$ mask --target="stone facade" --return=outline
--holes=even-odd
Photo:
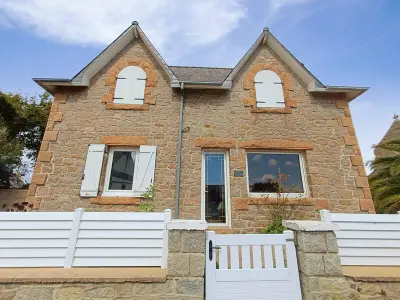
[[[369,299],[380,300],[400,300],[400,278],[387,278],[383,280],[379,278],[369,278],[368,280],[362,279],[350,278],[349,276],[348,281],[351,288],[359,293],[361,299],[365,300]]]
[[[201,218],[201,184],[202,150],[208,148],[226,149],[229,155],[231,216],[233,233],[258,232],[267,226],[269,221],[270,202],[248,197],[246,170],[246,148],[285,150],[295,150],[304,153],[310,197],[303,202],[307,205],[296,205],[297,218],[316,218],[318,209],[328,209],[335,212],[374,212],[371,196],[347,101],[337,94],[329,96],[314,96],[307,92],[307,87],[273,51],[268,45],[261,45],[236,76],[231,90],[194,89],[185,91],[182,156],[180,207],[179,218],[196,219]],[[179,101],[179,91],[172,89],[165,73],[141,40],[135,40],[129,44],[96,75],[92,78],[88,88],[60,89],[56,95],[27,200],[34,203],[35,208],[44,211],[71,211],[78,207],[99,211],[135,211],[140,199],[127,200],[99,199],[92,200],[80,197],[79,193],[88,144],[101,142],[104,137],[122,136],[146,138],[146,144],[157,146],[155,181],[155,193],[154,210],[175,209],[175,202]],[[113,89],[113,77],[122,66],[139,65],[146,69],[152,78],[146,90],[144,107],[125,107],[119,110],[107,108]],[[250,84],[254,71],[260,69],[273,69],[282,77],[286,107],[283,111],[260,111],[254,108],[254,91]],[[233,177],[235,169],[244,171],[244,177]],[[104,179],[103,173],[100,188],[102,192]],[[105,154],[103,169],[107,159]]]

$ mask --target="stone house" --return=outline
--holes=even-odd
[[[55,97],[27,198],[38,211],[70,211],[78,207],[98,211],[135,211],[143,199],[141,195],[153,184],[156,192],[153,202],[155,211],[171,208],[176,218],[205,219],[221,232],[258,232],[268,224],[271,204],[276,202],[277,181],[281,177],[281,188],[289,197],[288,201],[304,218],[317,218],[317,210],[324,209],[338,212],[374,212],[370,191],[348,104],[368,89],[360,87],[326,86],[308,71],[266,28],[234,68],[221,68],[168,66],[135,21],[131,26],[72,79],[34,78],[36,82]]]

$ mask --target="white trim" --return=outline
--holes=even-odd
[[[168,247],[169,249],[168,242],[169,239],[168,234],[167,224],[171,221],[171,209],[165,209],[164,214],[164,223],[163,238],[162,257],[161,267],[163,268],[167,268],[168,264]]]
[[[206,230],[208,227],[208,223],[204,220],[182,220],[176,219],[167,223],[167,230]]]
[[[84,209],[82,208],[76,208],[74,214],[74,218],[73,220],[71,229],[68,243],[68,247],[65,258],[64,263],[64,268],[71,268],[73,264],[76,247],[78,239],[80,225],[83,213],[84,213]]]
[[[108,154],[106,170],[104,183],[103,192],[102,196],[126,196],[124,197],[133,196],[141,196],[134,192],[135,181],[137,180],[136,175],[137,173],[139,153],[139,149],[138,148],[116,147],[110,147],[109,150]],[[132,186],[132,190],[109,190],[108,188],[110,179],[113,156],[115,151],[135,152],[135,164],[133,178]]]
[[[231,210],[230,187],[230,183],[229,176],[230,178],[229,159],[229,150],[222,150],[204,149],[202,152],[202,160],[201,183],[201,220],[205,220],[205,188],[204,190],[205,184],[205,153],[216,154],[224,154],[224,166],[225,188],[225,207],[226,223],[206,223],[213,227],[231,227]]]
[[[269,154],[297,154],[299,157],[300,169],[302,180],[304,193],[283,193],[289,198],[305,198],[310,195],[309,190],[308,182],[307,181],[306,166],[305,162],[304,153],[301,152],[287,151],[284,150],[280,151],[256,150],[258,151],[246,151],[246,174],[247,188],[248,196],[256,198],[271,197],[276,196],[276,193],[251,193],[249,189],[249,179],[248,160],[247,155],[248,153]]]
[[[319,221],[305,221],[301,220],[297,221],[287,220],[283,220],[282,224],[289,229],[296,231],[317,232],[336,231],[340,230],[339,226],[336,224]]]

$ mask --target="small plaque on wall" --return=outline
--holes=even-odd
[[[244,176],[244,172],[241,170],[234,170],[234,177],[243,177]]]

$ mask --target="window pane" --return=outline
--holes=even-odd
[[[206,221],[212,223],[226,223],[225,200],[225,171],[224,166],[225,154],[219,154],[205,153],[205,213]]]
[[[134,170],[135,168],[135,152],[127,151],[114,151],[113,154],[112,164],[109,185],[108,190],[132,190]]]
[[[248,169],[249,191],[252,193],[273,193],[277,192],[278,182],[279,176],[285,176],[287,180],[281,179],[280,184],[283,193],[304,193],[303,185],[300,167],[299,154],[282,154],[260,153],[247,153]]]

